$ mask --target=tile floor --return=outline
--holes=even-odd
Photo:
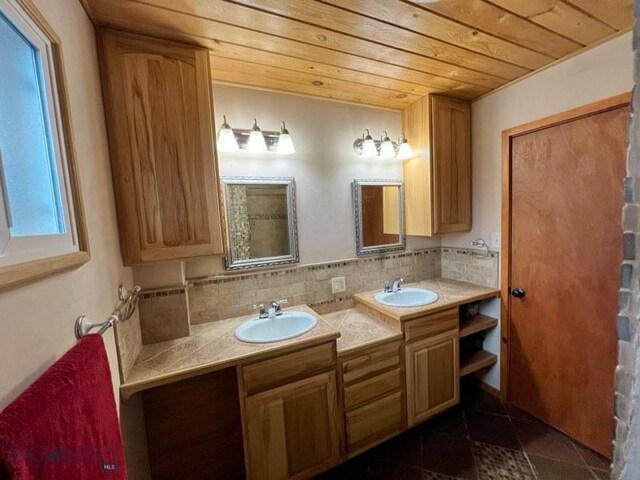
[[[462,384],[461,405],[373,449],[318,477],[323,480],[524,480],[596,480],[609,478],[609,461],[513,406],[502,404],[499,400],[470,384]]]

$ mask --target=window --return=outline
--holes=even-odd
[[[24,0],[0,0],[0,55],[2,66],[0,77],[0,270],[23,263],[53,258],[75,253],[84,253],[83,240],[74,209],[74,191],[77,181],[72,175],[72,151],[65,137],[71,133],[64,131],[66,111],[61,108],[61,97],[65,93],[55,73],[61,71],[61,58],[57,38],[39,15],[34,15],[33,7]],[[72,266],[58,260],[57,265]],[[0,288],[4,284],[0,274]]]

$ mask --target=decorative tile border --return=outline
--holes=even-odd
[[[143,291],[140,295],[141,298],[147,299],[151,298],[168,296],[186,294],[186,287],[177,288],[173,287],[169,289],[156,289]]]
[[[356,258],[334,262],[320,263],[280,269],[272,269],[249,273],[236,274],[232,273],[208,277],[187,280],[190,287],[197,286],[201,286],[269,277],[274,276],[281,276],[296,273],[300,273],[308,271],[316,271],[349,266],[359,264],[366,264],[374,262],[382,262],[386,260],[414,257],[426,255],[439,255],[441,250],[439,246],[432,248],[372,257]]]

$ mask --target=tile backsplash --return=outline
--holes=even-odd
[[[442,247],[442,251],[441,276],[447,278],[472,283],[483,286],[490,287],[498,287],[499,283],[499,252],[488,250]]]
[[[189,326],[249,314],[253,305],[274,300],[287,299],[289,306],[307,304],[322,314],[354,307],[353,294],[381,288],[384,281],[402,276],[407,283],[430,278],[443,277],[488,286],[498,286],[498,252],[459,248],[435,247],[421,250],[393,253],[379,256],[253,272],[228,274],[203,278],[188,279],[186,288],[163,289],[143,292],[140,305],[142,343],[146,344],[189,335]],[[333,294],[330,279],[334,277],[345,277],[347,291]]]
[[[232,276],[226,275],[188,281],[189,301],[192,325],[244,315],[250,311],[252,305],[273,300],[287,299],[290,305],[306,304],[327,311],[349,305],[352,295],[356,293],[379,288],[384,281],[397,277],[404,277],[406,282],[412,282],[420,279],[440,276],[440,248],[430,249],[334,262]],[[347,291],[333,294],[331,288],[332,277],[345,277]]]

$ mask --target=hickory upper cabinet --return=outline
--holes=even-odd
[[[406,204],[406,235],[430,236],[437,234],[468,231],[471,229],[471,119],[469,102],[437,95],[430,95],[420,99],[407,107],[402,111],[403,130],[411,141],[416,157],[404,161],[404,173]]]
[[[122,255],[125,264],[223,253],[223,246],[213,119],[213,111],[208,51],[202,48],[115,31],[103,30],[99,34],[103,91],[108,131]]]

